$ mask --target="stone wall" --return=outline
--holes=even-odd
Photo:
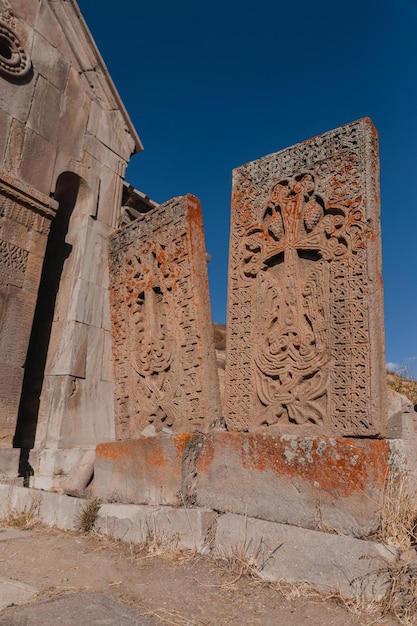
[[[0,187],[0,268],[2,299],[0,314],[1,362],[9,367],[1,379],[0,414],[7,424],[1,446],[10,449],[16,425],[15,447],[28,449],[35,446],[41,457],[32,454],[32,464],[38,463],[37,474],[63,470],[59,465],[42,469],[42,450],[93,447],[99,441],[114,438],[113,402],[107,256],[107,237],[120,221],[123,178],[127,163],[132,153],[141,149],[141,144],[75,2],[10,0],[0,2],[0,34],[3,52],[0,58],[0,180],[4,181]],[[49,225],[55,213],[59,218],[50,237],[51,258],[58,254],[59,260],[53,276],[47,270],[42,276],[42,262],[46,253]],[[43,294],[53,291],[49,304],[35,312],[38,290],[43,285]],[[36,364],[32,351],[46,354]],[[44,286],[54,282],[52,291]],[[26,382],[21,368],[25,365]]]

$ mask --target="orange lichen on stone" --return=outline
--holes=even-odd
[[[180,433],[173,436],[173,440],[176,451],[176,456],[179,463],[182,461],[184,450],[192,441],[196,436],[195,434],[191,433]]]
[[[165,454],[165,451],[158,447],[153,449],[148,449],[144,451],[146,456],[146,464],[150,467],[167,467],[171,465],[170,461]],[[172,467],[172,471],[175,471],[174,467]]]
[[[112,442],[110,443],[101,443],[97,445],[96,450],[96,459],[109,459],[113,461],[117,461],[124,458],[133,458],[133,450],[132,445],[121,442]]]
[[[378,440],[363,440],[323,437],[298,437],[290,435],[279,436],[243,433],[222,433],[206,437],[198,463],[198,472],[208,473],[214,457],[227,459],[232,456],[240,458],[241,465],[245,470],[274,475],[281,478],[294,479],[308,482],[330,492],[336,492],[340,495],[349,496],[354,491],[363,491],[370,480],[382,489],[388,468],[389,446],[388,441]]]

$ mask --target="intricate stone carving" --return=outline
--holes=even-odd
[[[241,429],[268,427],[297,429],[301,425],[309,430],[346,435],[373,435],[381,433],[384,423],[382,293],[379,279],[380,263],[377,150],[374,130],[368,120],[360,121],[235,170],[233,202],[228,320],[227,420],[230,427]]]
[[[116,430],[118,439],[137,437],[148,425],[153,425],[157,432],[166,427],[176,432],[199,431],[206,430],[210,422],[220,416],[220,404],[208,294],[205,252],[200,208],[197,200],[191,196],[172,200],[144,215],[110,239],[111,295],[116,387]]]
[[[4,21],[0,21],[0,74],[9,79],[20,79],[25,77],[29,72],[31,68],[31,62],[28,54],[14,31]]]
[[[10,281],[12,281],[14,285],[22,287],[25,273],[29,254],[28,251],[4,241],[0,241],[0,284],[6,284]]]

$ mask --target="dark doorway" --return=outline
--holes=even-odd
[[[66,242],[70,219],[77,201],[80,184],[80,178],[75,174],[67,172],[58,177],[54,198],[59,202],[58,211],[52,222],[46,248],[36,306],[25,366],[25,370],[19,407],[17,423],[13,446],[21,449],[19,475],[27,478],[33,472],[28,461],[30,449],[34,447],[40,402],[40,398],[44,377],[56,301],[65,260],[70,256],[72,246]]]

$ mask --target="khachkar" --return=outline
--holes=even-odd
[[[116,439],[137,438],[147,426],[153,424],[157,433],[165,427],[175,432],[199,432],[207,430],[210,422],[220,417],[221,411],[209,298],[205,246],[200,203],[194,196],[188,195],[170,201],[144,215],[110,238],[111,298],[113,349],[115,368]]]
[[[234,171],[229,279],[226,390],[226,419],[229,429],[254,431],[261,429],[346,436],[383,436],[386,419],[386,401],[379,209],[379,171],[376,131],[368,118],[353,123],[243,166]]]

